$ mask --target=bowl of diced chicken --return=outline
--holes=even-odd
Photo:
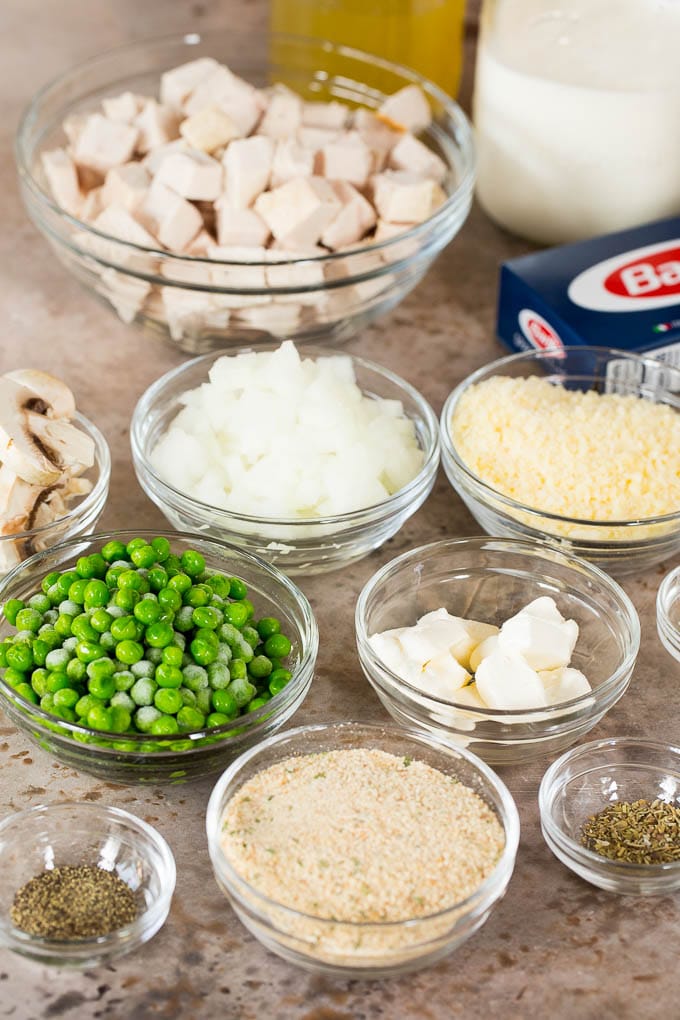
[[[392,308],[419,282],[434,259],[459,231],[470,209],[474,179],[474,154],[470,126],[462,110],[436,86],[407,69],[339,45],[276,35],[264,39],[228,32],[136,44],[106,53],[62,75],[37,94],[21,121],[16,147],[21,193],[28,212],[63,264],[126,323],[136,323],[195,354],[253,340],[283,337],[318,342],[342,340]]]

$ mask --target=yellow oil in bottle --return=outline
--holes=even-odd
[[[358,48],[410,67],[437,84],[450,95],[455,95],[458,89],[462,67],[462,40],[465,0],[271,0],[272,29],[277,32],[328,40]]]

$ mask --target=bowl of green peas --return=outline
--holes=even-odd
[[[297,586],[272,565],[227,543],[176,532],[116,532],[82,536],[30,557],[0,581],[0,707],[30,739],[65,764],[118,783],[179,783],[221,770],[227,762],[277,730],[299,707],[311,684],[318,648],[318,630],[309,602]]]

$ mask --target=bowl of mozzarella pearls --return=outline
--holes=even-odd
[[[577,741],[603,718],[628,687],[639,647],[640,625],[633,605],[618,584],[592,564],[563,554],[549,543],[491,538],[444,540],[405,553],[379,570],[364,587],[356,607],[356,640],[363,671],[385,707],[399,723],[446,735],[492,764],[511,764],[556,754]]]
[[[423,503],[434,485],[439,459],[438,425],[432,408],[409,383],[380,366],[360,358],[323,349],[299,351],[288,340],[278,347],[243,349],[228,355],[204,355],[164,375],[144,393],[134,412],[130,429],[133,460],[139,483],[174,527],[229,541],[276,564],[287,574],[317,573],[349,564],[386,542]]]

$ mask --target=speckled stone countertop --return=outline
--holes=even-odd
[[[309,975],[266,953],[244,930],[213,883],[204,833],[204,815],[212,780],[166,789],[117,787],[71,771],[31,745],[0,716],[0,815],[41,802],[74,798],[122,806],[154,823],[173,846],[178,868],[177,888],[167,926],[139,952],[110,966],[81,973],[47,969],[0,951],[0,1017],[28,1020],[107,1018],[141,1020],[369,1020],[436,1020],[449,1017],[596,1020],[680,1016],[678,898],[630,900],[596,891],[563,867],[551,854],[541,838],[536,795],[546,762],[501,771],[521,810],[522,835],[516,869],[507,894],[482,930],[452,956],[431,969],[404,978],[374,983],[333,981]],[[111,495],[101,525],[161,528],[163,519],[137,486],[130,462],[128,424],[136,399],[154,379],[181,361],[178,352],[125,326],[83,292],[57,263],[20,208],[14,177],[11,141],[20,110],[38,86],[73,63],[111,46],[154,35],[233,23],[264,27],[267,7],[263,0],[87,2],[83,0],[3,0],[0,11],[1,115],[0,372],[19,365],[39,366],[69,380],[83,412],[96,421],[109,440],[113,456]],[[476,212],[415,292],[392,314],[348,347],[388,366],[420,388],[438,412],[449,390],[470,371],[502,353],[493,332],[498,262],[525,249]],[[442,476],[428,502],[386,547],[348,570],[301,582],[317,613],[322,645],[312,689],[294,724],[342,718],[386,719],[360,671],[354,650],[353,609],[357,593],[374,571],[397,553],[437,537],[475,534],[478,528]],[[631,689],[592,735],[633,734],[678,741],[677,692],[680,668],[663,650],[655,633],[654,602],[658,582],[671,563],[624,583],[643,620],[642,646]],[[463,98],[469,95],[469,61]]]

